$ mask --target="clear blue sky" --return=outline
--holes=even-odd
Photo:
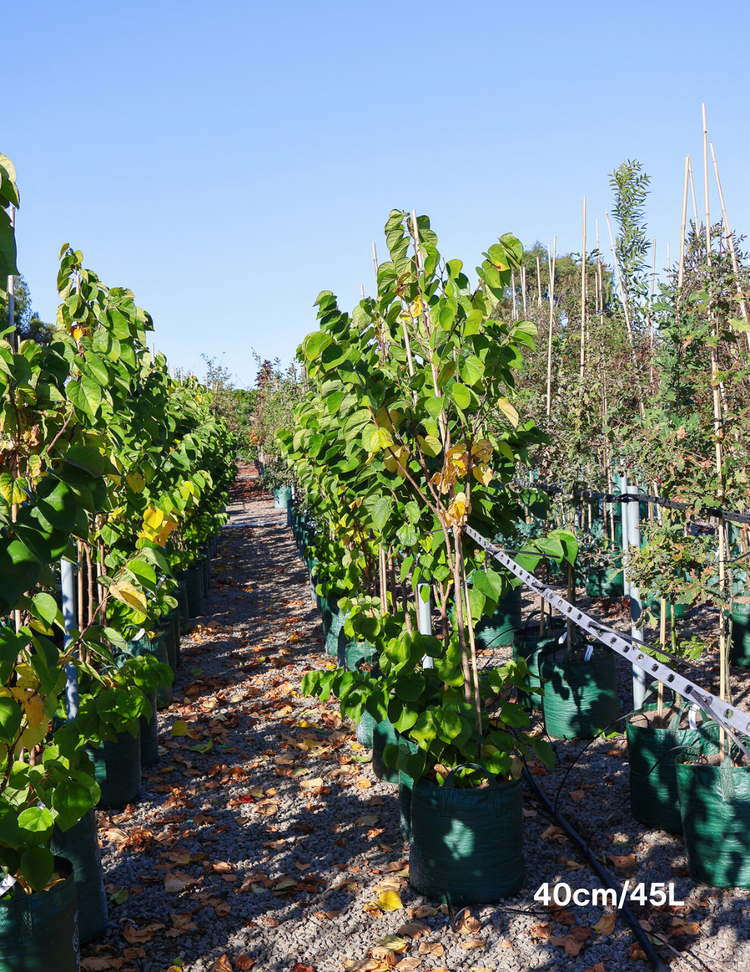
[[[70,242],[107,284],[128,286],[156,321],[156,344],[175,365],[202,371],[201,353],[221,359],[242,385],[254,380],[253,352],[287,361],[315,322],[312,304],[319,290],[332,289],[348,309],[358,301],[360,284],[373,289],[372,242],[385,254],[382,227],[392,207],[429,214],[444,256],[461,258],[471,269],[498,235],[511,230],[527,245],[557,236],[558,252],[581,250],[581,198],[588,197],[590,247],[598,216],[605,246],[604,210],[612,205],[607,176],[623,159],[638,158],[653,178],[648,217],[663,266],[668,242],[678,247],[684,156],[690,150],[702,201],[701,104],[705,100],[732,228],[750,230],[746,55],[750,10],[747,0],[723,0],[712,5],[686,0],[537,3],[359,0],[78,2],[6,0],[4,14],[5,125],[0,149],[16,163],[23,197],[18,219],[19,266],[30,284],[34,307],[45,320],[54,320],[56,260],[62,243]],[[712,217],[720,214],[712,183]]]

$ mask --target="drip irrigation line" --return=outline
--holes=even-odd
[[[617,895],[621,891],[610,874],[598,859],[589,845],[554,807],[547,796],[534,779],[528,768],[524,765],[523,774],[528,784],[536,793],[540,802],[544,804],[556,819],[558,825],[583,853],[592,869],[607,888],[613,889]],[[623,899],[619,908],[630,927],[642,950],[656,972],[668,972],[668,967],[655,950],[644,929],[640,926],[627,901]]]

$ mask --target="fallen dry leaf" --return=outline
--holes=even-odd
[[[615,913],[603,915],[597,923],[593,926],[593,930],[597,933],[603,935],[610,935],[614,930],[616,918]]]
[[[226,953],[214,962],[211,968],[211,972],[233,972],[233,966]]]
[[[546,923],[534,925],[529,931],[529,936],[543,940],[548,940],[552,934],[553,930],[553,925]]]
[[[406,936],[416,940],[430,933],[431,929],[429,925],[419,922],[410,922],[398,927],[396,934],[399,935],[406,935]]]
[[[584,800],[586,796],[585,790],[580,789],[568,792],[573,802],[580,802]]]
[[[428,955],[437,957],[441,957],[444,953],[444,946],[440,943],[421,942],[419,948],[419,955]]]
[[[250,970],[255,964],[255,960],[243,953],[234,959],[236,968],[240,972],[246,972],[246,970]]]
[[[674,916],[670,924],[670,934],[678,936],[685,935],[698,936],[700,933],[700,926],[698,922],[692,921],[686,921],[678,916]]]
[[[379,819],[377,815],[373,814],[365,814],[355,819],[355,825],[369,828],[375,825]]]
[[[103,972],[116,968],[111,963],[109,957],[98,957],[94,956],[82,960],[79,967],[87,972]]]
[[[265,924],[269,927],[276,927],[280,924],[278,920],[268,915],[264,915],[262,919]]]
[[[625,869],[632,866],[636,863],[636,855],[632,853],[624,856],[616,855],[608,855],[609,858],[618,869]]]
[[[593,966],[583,971],[585,972],[605,972],[605,968],[602,962],[598,962]]]
[[[198,880],[183,872],[179,871],[169,872],[164,875],[164,882],[165,890],[170,893],[177,893],[189,886],[198,883]]]
[[[647,961],[647,957],[645,953],[638,947],[637,943],[632,943],[630,951],[630,958],[637,961]]]
[[[479,938],[473,938],[461,942],[460,945],[461,948],[467,950],[471,950],[480,948],[484,947],[486,943],[483,939]]]
[[[465,935],[474,934],[480,931],[482,927],[481,923],[477,918],[473,917],[469,911],[465,911],[456,921],[456,928],[459,933]]]
[[[156,931],[162,930],[166,927],[164,923],[155,922],[139,928],[129,923],[125,925],[123,932],[123,936],[128,943],[133,944],[150,941]]]
[[[564,842],[567,838],[564,831],[560,828],[554,825],[550,825],[541,835],[541,839],[554,841],[560,843]]]

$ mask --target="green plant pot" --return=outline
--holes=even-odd
[[[552,737],[565,739],[592,738],[601,730],[611,725],[620,716],[615,658],[613,654],[605,648],[595,648],[589,661],[571,660],[568,652],[558,660],[546,653],[541,659],[539,666],[544,688],[543,711],[546,731]]]
[[[685,604],[667,602],[666,607],[666,622],[669,626],[673,614],[675,620],[679,620],[685,616],[688,609]],[[659,598],[650,598],[647,603],[648,610],[652,613],[655,619],[659,619],[661,611],[661,602]]]
[[[587,569],[585,588],[587,595],[593,597],[617,597],[624,596],[624,573],[621,567],[592,566]]]
[[[373,718],[367,710],[363,710],[360,720],[357,726],[357,730],[356,734],[357,740],[361,745],[368,749],[373,749],[373,731],[375,723]]]
[[[402,838],[405,842],[411,842],[411,803],[413,794],[414,780],[407,774],[399,770],[399,818],[400,830]]]
[[[345,667],[347,671],[355,671],[359,663],[363,661],[369,663],[375,660],[377,656],[377,652],[374,646],[368,642],[358,642],[351,640],[346,644],[345,655]]]
[[[743,668],[750,668],[750,604],[742,603],[734,603],[732,613],[732,632],[729,658],[731,662]]]
[[[58,856],[55,860],[55,869],[66,878],[48,890],[29,895],[22,893],[12,898],[0,900],[0,972],[78,972],[80,967],[77,895],[72,864]]]
[[[96,808],[101,809],[121,808],[137,799],[141,785],[141,763],[140,734],[133,736],[128,731],[119,733],[116,742],[105,741],[98,747],[87,745],[86,750],[94,765],[96,780],[101,790],[101,796]]]
[[[139,718],[141,745],[141,767],[154,765],[158,760],[158,727],[157,716],[156,689],[147,695],[152,707],[152,715],[149,720],[143,715]]]
[[[189,629],[190,616],[187,591],[186,585],[184,581],[180,581],[174,593],[174,595],[178,601],[178,606],[180,633],[182,635],[186,634]]]
[[[203,548],[201,552],[202,557],[199,565],[202,572],[203,592],[203,600],[207,597],[210,589],[211,579],[211,560],[210,555],[207,549]]]
[[[750,888],[750,766],[721,766],[690,764],[681,761],[686,757],[677,757],[676,771],[681,817],[690,875],[694,880],[715,887]]]
[[[188,604],[188,614],[190,619],[198,617],[202,614],[203,606],[203,575],[201,566],[197,566],[184,571],[180,576],[181,581],[185,584]]]
[[[523,884],[525,866],[523,848],[522,780],[505,781],[483,788],[459,789],[448,785],[450,776],[441,787],[423,777],[413,786],[411,809],[410,883],[420,893],[433,900],[443,901],[457,909],[472,904],[492,903],[516,894]]]
[[[179,606],[169,611],[166,617],[172,624],[173,628],[174,636],[175,652],[176,668],[179,669],[181,662],[181,643],[180,620],[180,615]]]
[[[55,826],[50,848],[55,855],[65,859],[71,863],[76,890],[79,916],[79,931],[81,943],[88,941],[103,931],[108,919],[107,901],[103,878],[100,849],[97,832],[97,822],[94,810],[90,809],[77,824],[65,831]]]
[[[340,666],[344,666],[347,640],[344,630],[345,615],[338,607],[337,603],[339,595],[322,598],[322,612],[326,654],[335,658]]]
[[[545,630],[543,635],[526,631],[517,636],[513,649],[513,659],[522,657],[526,660],[529,671],[523,680],[528,687],[539,689],[541,682],[539,666],[541,657],[546,650],[554,650],[558,643],[559,639],[566,631],[566,624],[558,624],[556,618]],[[541,711],[542,705],[542,695],[538,692],[525,692],[518,689],[518,702],[528,711]]]
[[[399,783],[399,769],[387,767],[383,760],[384,749],[388,745],[396,745],[398,741],[398,733],[392,723],[386,719],[373,725],[372,738],[372,767],[374,775],[383,782],[394,783]]]
[[[692,746],[702,752],[715,750],[718,727],[713,723],[704,729],[655,728],[635,725],[630,721],[625,725],[628,748],[630,799],[631,811],[635,819],[649,827],[675,834],[682,834],[682,825],[675,767],[678,746]],[[656,711],[656,705],[652,704],[644,707],[647,711]]]
[[[163,618],[156,627],[157,638],[163,638],[166,647],[168,663],[173,672],[176,673],[177,665],[177,653],[174,626],[171,620]]]
[[[273,491],[274,501],[274,508],[286,510],[289,503],[292,497],[292,491],[290,486],[286,486]]]
[[[490,649],[502,646],[513,645],[516,633],[522,626],[522,616],[521,587],[512,590],[498,602],[498,606],[493,615],[481,618],[475,627],[475,639],[478,649]]]
[[[167,640],[163,632],[154,638],[143,637],[137,641],[129,642],[128,647],[133,654],[138,655],[145,653],[151,653],[161,662],[171,666],[168,651]],[[157,709],[167,708],[173,702],[173,685],[159,685],[156,690]]]

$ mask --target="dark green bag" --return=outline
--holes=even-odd
[[[732,632],[730,650],[730,661],[742,668],[750,668],[750,603],[734,602],[732,613]]]
[[[410,882],[417,891],[431,899],[444,901],[458,909],[468,904],[491,903],[516,894],[523,884],[525,866],[523,848],[522,780],[500,782],[489,776],[490,786],[485,788],[455,789],[452,770],[441,787],[423,777],[413,786],[411,810]],[[466,764],[473,768],[482,770],[477,764]]]
[[[358,742],[367,749],[373,749],[373,731],[375,723],[373,718],[367,710],[363,710],[362,714],[359,721],[356,734]]]
[[[750,888],[750,766],[731,766],[727,758],[722,766],[684,763],[689,756],[684,754],[677,757],[676,770],[681,816],[690,875],[694,880],[715,887]]]
[[[541,659],[539,667],[543,682],[543,711],[546,731],[552,737],[565,739],[592,738],[601,730],[613,724],[620,715],[615,657],[611,651],[604,647],[595,647],[588,661],[571,657],[571,651],[566,651],[562,659],[557,660],[553,655],[545,653]],[[581,654],[584,649],[575,649],[575,655]]]
[[[184,581],[180,581],[174,592],[174,596],[178,600],[179,626],[180,634],[187,634],[189,627],[190,615],[188,603],[188,598],[186,585]]]
[[[399,783],[399,769],[386,766],[383,759],[384,748],[388,745],[398,745],[398,735],[397,731],[391,722],[386,719],[380,722],[375,722],[373,726],[372,741],[372,767],[374,775],[379,779],[389,783]]]
[[[515,634],[522,626],[522,613],[521,586],[513,589],[504,597],[499,600],[496,610],[491,616],[483,616],[475,626],[475,641],[478,649],[489,649],[514,644]]]
[[[72,865],[58,856],[55,860],[55,870],[66,878],[48,890],[28,895],[18,887],[18,895],[0,900],[0,972],[78,972],[80,966],[78,916],[78,905]]]
[[[608,598],[624,596],[624,573],[621,566],[607,567],[599,565],[591,567],[587,570],[585,588],[587,595],[593,597],[603,597]]]
[[[343,667],[344,663],[347,638],[344,631],[345,616],[338,606],[339,594],[322,599],[322,612],[326,654],[336,658],[339,665]]]
[[[146,767],[155,764],[158,760],[158,727],[157,718],[156,689],[146,695],[152,707],[152,715],[149,720],[143,715],[139,718],[141,745],[141,766]]]
[[[76,824],[65,832],[55,825],[50,848],[55,855],[64,858],[72,864],[78,904],[80,941],[87,942],[105,929],[108,918],[107,901],[104,886],[95,810],[91,809]]]
[[[188,612],[191,619],[198,617],[202,614],[203,606],[203,575],[202,568],[200,565],[184,571],[180,576],[180,580],[185,584],[188,606]]]
[[[86,746],[86,751],[94,763],[95,777],[101,789],[101,796],[96,809],[109,809],[120,808],[136,800],[140,792],[141,780],[140,734],[133,736],[128,731],[118,733],[117,742],[104,741],[99,747]]]
[[[679,725],[683,712],[682,706],[673,716],[667,729],[635,725],[628,720],[626,727],[628,749],[630,797],[631,810],[635,819],[652,828],[681,835],[682,829],[675,763],[680,746],[691,746],[701,752],[715,751],[719,727],[714,723],[694,729],[680,729]],[[647,711],[654,712],[657,708],[654,703],[642,707]]]
[[[153,638],[144,635],[139,640],[128,642],[128,648],[135,655],[140,655],[146,653],[154,654],[158,661],[169,665],[169,659],[166,639],[163,635]],[[167,708],[173,701],[173,685],[159,685],[156,690],[157,709]]]
[[[411,842],[411,802],[412,800],[414,781],[412,777],[402,771],[399,771],[399,820],[402,839],[407,842]]]
[[[168,663],[173,672],[176,673],[177,662],[176,659],[176,646],[175,641],[174,626],[171,620],[162,617],[156,628],[156,634],[157,638],[163,638],[166,648]]]
[[[355,671],[359,663],[363,661],[367,663],[373,662],[377,657],[377,652],[374,646],[367,642],[357,642],[352,639],[347,641],[345,653],[345,667],[347,671]]]
[[[513,659],[523,657],[526,661],[529,673],[522,679],[529,688],[540,689],[541,679],[539,668],[540,660],[546,650],[555,649],[561,636],[565,634],[566,628],[565,624],[554,618],[542,635],[528,630],[518,635],[513,646]],[[517,693],[519,703],[528,711],[541,710],[542,706],[542,697],[539,691],[525,692],[519,689]]]

